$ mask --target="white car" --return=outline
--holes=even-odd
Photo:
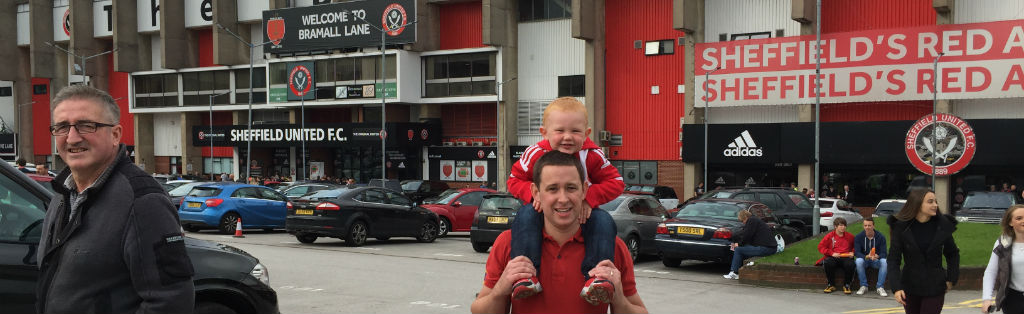
[[[894,214],[900,211],[906,203],[906,199],[883,199],[876,205],[874,213],[873,212],[872,217],[886,217]]]
[[[854,208],[844,200],[832,198],[819,198],[820,214],[819,224],[829,230],[834,229],[833,222],[836,217],[842,217],[847,221],[847,225],[851,225],[855,223],[863,220],[863,216]]]

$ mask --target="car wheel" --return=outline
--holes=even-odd
[[[437,232],[437,237],[445,237],[449,231],[451,225],[448,219],[442,216],[439,220],[439,226]]]
[[[421,227],[420,234],[415,238],[420,242],[427,243],[434,242],[437,236],[438,232],[437,225],[431,222],[425,222]]]
[[[382,241],[387,241],[391,238],[388,236],[379,236],[381,237],[376,237],[377,240]]]
[[[198,232],[200,229],[197,227],[193,225],[182,225],[183,230],[187,231],[188,232]]]
[[[220,220],[219,231],[223,234],[234,234],[239,216],[233,212],[225,213]]]
[[[472,246],[475,251],[481,253],[487,253],[492,244],[488,243],[476,242],[472,242]]]
[[[360,221],[353,222],[345,236],[345,241],[346,245],[351,246],[361,246],[365,244],[367,237],[367,228],[364,222]]]
[[[679,266],[682,260],[681,258],[668,258],[663,256],[662,259],[663,264],[667,267],[673,267],[671,268],[677,267]]]
[[[295,237],[299,242],[308,244],[311,243],[315,242],[319,236],[307,234],[297,234]]]
[[[194,313],[199,314],[233,314],[238,313],[233,309],[220,303],[213,302],[207,301],[197,302],[194,308]]]
[[[640,242],[636,235],[630,235],[626,242],[627,247],[632,257],[634,264],[638,259],[640,253],[639,252]]]

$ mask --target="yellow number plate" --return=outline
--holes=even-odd
[[[677,233],[680,234],[689,234],[694,235],[703,236],[704,232],[704,228],[692,227],[677,227]]]
[[[201,203],[193,202],[189,202],[188,205],[189,208],[197,208],[201,207]]]
[[[304,210],[300,209],[295,211],[296,215],[313,215],[314,210]]]
[[[508,223],[508,217],[488,217],[487,220],[488,223],[497,224],[504,224]]]

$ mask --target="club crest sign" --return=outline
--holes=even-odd
[[[933,115],[927,115],[915,122],[908,132],[905,141],[905,151],[909,161],[920,171],[926,174],[931,174],[933,165],[937,176],[947,176],[957,173],[965,168],[971,161],[976,150],[976,135],[970,125],[958,117],[951,114],[941,113],[936,115],[937,123],[932,122]]]
[[[312,93],[314,85],[313,62],[296,62],[289,64],[288,86],[290,92],[288,96],[288,100],[306,100],[315,99],[315,93]]]
[[[383,28],[388,35],[393,37],[401,34],[407,25],[408,21],[408,17],[404,7],[397,3],[392,3],[384,9],[382,16],[382,24]]]
[[[284,38],[286,30],[285,21],[283,18],[279,17],[269,18],[266,24],[267,24],[266,35],[271,42],[275,45],[280,45],[283,38]]]

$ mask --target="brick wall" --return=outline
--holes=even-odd
[[[818,266],[804,265],[760,264],[755,261],[755,265],[742,267],[739,272],[741,283],[762,286],[803,289],[824,289],[826,281],[823,268]],[[959,290],[981,290],[984,267],[961,267],[960,272],[960,278],[957,285],[952,289]],[[869,285],[873,287],[877,276],[876,270],[870,269],[868,275]],[[838,270],[834,283],[842,285],[842,270]],[[855,289],[859,288],[859,281],[855,274],[851,287]],[[889,290],[888,281],[885,286]]]

